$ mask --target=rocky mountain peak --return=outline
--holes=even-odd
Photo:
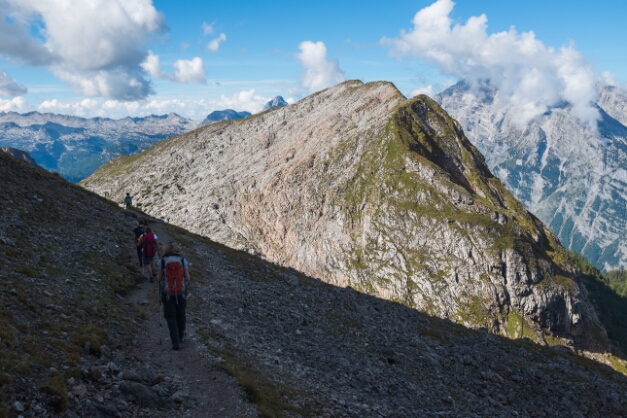
[[[284,106],[288,106],[289,105],[283,98],[281,95],[275,97],[271,100],[266,103],[263,109],[263,111],[265,111],[272,108]]]
[[[214,111],[210,114],[202,121],[199,123],[198,127],[201,127],[224,121],[231,120],[246,118],[246,117],[251,116],[251,113],[246,111],[238,112],[234,110],[230,109],[225,109],[227,110]]]
[[[424,95],[408,100],[390,83],[349,81],[310,96],[291,106],[278,108],[250,118],[214,125],[168,140],[133,159],[123,158],[110,162],[83,183],[88,189],[120,198],[129,190],[145,210],[233,248],[245,250],[325,281],[400,302],[408,306],[473,327],[484,327],[510,337],[525,335],[543,344],[548,333],[564,344],[606,345],[605,337],[594,330],[603,329],[557,238],[518,202],[490,172],[478,150],[468,140],[460,126],[435,102]]]

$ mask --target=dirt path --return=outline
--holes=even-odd
[[[194,316],[193,308],[188,303],[186,338],[183,342],[179,351],[172,350],[166,321],[163,317],[163,308],[159,303],[157,283],[150,283],[147,279],[130,299],[147,314],[148,319],[145,323],[145,327],[137,338],[139,350],[147,361],[159,365],[165,376],[170,376],[184,397],[188,396],[177,416],[190,417],[208,417],[233,418],[258,417],[258,411],[248,400],[245,392],[235,379],[219,366],[219,359],[210,355],[198,341],[196,325],[200,319]],[[159,221],[150,224],[162,244],[171,239]],[[194,297],[192,288],[190,299]],[[192,283],[195,277],[191,277]]]

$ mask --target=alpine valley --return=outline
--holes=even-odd
[[[627,246],[624,239],[627,233],[627,93],[617,87],[599,86],[599,97],[596,105],[601,117],[596,130],[583,126],[570,115],[571,107],[567,104],[553,108],[526,126],[518,127],[512,123],[512,117],[498,91],[487,85],[476,93],[463,81],[436,96],[436,100],[463,126],[468,137],[486,157],[486,163],[512,193],[532,212],[548,225],[566,247],[582,254],[599,268],[605,270],[624,268],[627,264]]]
[[[164,141],[136,156],[115,158],[81,183],[86,188],[119,201],[129,191],[138,206],[148,213],[233,248],[241,249],[335,285],[349,286],[361,292],[400,302],[410,307],[475,328],[483,328],[511,338],[526,337],[540,344],[560,344],[598,353],[610,350],[606,331],[566,250],[544,224],[524,208],[489,170],[481,154],[467,139],[460,125],[426,95],[407,100],[391,83],[350,81],[312,95],[291,106],[272,109],[249,118],[214,124]]]

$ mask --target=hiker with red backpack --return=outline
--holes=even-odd
[[[158,251],[157,235],[153,233],[151,226],[145,226],[144,230],[144,234],[138,239],[138,247],[141,247],[143,255],[143,264],[146,268],[150,278],[150,282],[153,283],[153,278],[156,272],[154,271],[155,257]]]
[[[171,241],[166,244],[163,256],[157,265],[158,269],[158,279],[161,292],[161,297],[164,307],[164,317],[168,325],[173,350],[178,350],[185,335],[186,321],[185,311],[186,307],[187,287],[190,281],[189,270],[189,264],[181,254],[180,247],[175,243]]]

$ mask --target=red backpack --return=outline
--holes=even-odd
[[[154,235],[155,234],[144,234],[143,238],[142,247],[144,255],[148,257],[152,257],[155,256],[157,247],[156,242]]]
[[[179,255],[165,255],[161,261],[161,265],[164,281],[164,286],[163,290],[166,295],[178,296],[180,295],[185,296],[186,282],[184,275],[184,269],[185,259]]]

